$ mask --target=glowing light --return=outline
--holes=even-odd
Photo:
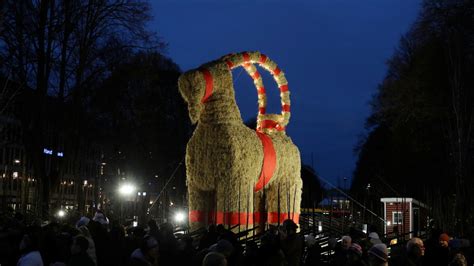
[[[391,224],[391,222],[389,221],[387,221],[387,226],[390,226]]]
[[[43,152],[44,154],[51,155],[53,154],[53,151],[45,148],[44,147]]]
[[[88,182],[87,180],[84,180],[83,184],[84,182],[84,186],[85,186],[89,183]]]
[[[57,152],[57,156],[59,157],[63,157],[64,156],[63,152]]]
[[[186,215],[182,212],[177,212],[174,217],[175,222],[180,223],[184,222],[184,221],[186,217]]]
[[[142,194],[143,196],[147,196],[145,195],[148,193],[144,192]]]
[[[21,161],[19,159],[15,159],[14,162],[15,164],[19,164]]]
[[[119,188],[119,193],[125,196],[133,194],[135,190],[135,186],[131,184],[127,183],[126,184],[122,184]]]
[[[63,218],[66,214],[67,213],[63,210],[59,210],[57,214],[57,215],[59,218]]]
[[[141,192],[138,192],[137,195],[140,196],[141,196]]]
[[[18,172],[13,172],[12,176],[13,176],[14,179],[18,178]]]
[[[133,221],[133,227],[137,227],[138,226],[138,222],[137,221]]]

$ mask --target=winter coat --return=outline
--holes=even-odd
[[[38,252],[40,251],[32,251],[20,257],[19,262],[18,260],[17,266],[43,266],[43,261],[40,253]]]

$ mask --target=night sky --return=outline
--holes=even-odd
[[[168,45],[167,54],[185,71],[231,52],[258,50],[267,55],[285,72],[291,93],[291,107],[292,115],[287,131],[300,150],[303,162],[314,166],[318,174],[337,185],[343,177],[351,177],[357,158],[353,151],[361,135],[366,133],[364,123],[370,112],[369,102],[385,74],[387,61],[395,50],[401,37],[415,20],[421,5],[421,0],[309,0],[305,1],[261,0],[161,0],[152,2],[154,18],[150,28],[158,33]],[[244,121],[256,116],[257,110],[257,95],[251,79],[240,69],[233,70],[238,104]],[[266,74],[265,85],[269,97],[267,113],[280,112],[278,91],[273,81]]]

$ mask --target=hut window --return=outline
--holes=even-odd
[[[392,218],[393,224],[402,224],[403,220],[402,212],[393,212],[392,214]]]

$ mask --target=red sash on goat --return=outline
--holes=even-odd
[[[258,180],[255,186],[254,191],[256,192],[262,189],[269,182],[273,175],[276,167],[276,153],[271,138],[265,134],[257,131],[257,135],[261,141],[263,146],[263,152],[264,156],[262,169]]]
[[[254,188],[255,192],[259,191],[269,182],[273,175],[274,171],[276,167],[276,153],[271,138],[265,134],[257,131],[257,135],[262,142],[264,158],[263,163],[262,169],[258,180]],[[205,87],[205,93],[201,101],[203,104],[209,99],[213,92],[213,79],[212,75],[209,70],[204,68],[200,70],[204,77],[206,86]],[[280,127],[277,123],[271,120],[265,120],[262,127],[265,128],[275,128],[280,131],[284,130],[284,127]]]

